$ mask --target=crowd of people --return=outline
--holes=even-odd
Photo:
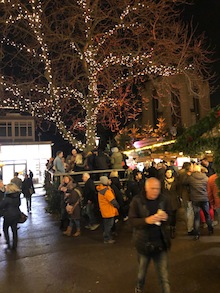
[[[118,169],[127,168],[126,163],[127,156],[120,152],[117,147],[113,147],[109,153],[100,149],[95,149],[86,153],[78,151],[76,148],[72,149],[71,154],[64,157],[64,153],[60,150],[56,152],[56,156],[49,159],[46,165],[48,171],[54,172],[55,174],[73,172],[88,171],[97,170]],[[80,176],[77,181],[81,180]]]
[[[5,185],[1,179],[0,182],[0,218],[2,217],[4,218],[3,225],[3,229],[4,235],[8,249],[16,250],[18,240],[17,225],[19,221],[21,214],[20,206],[21,202],[20,196],[22,192],[26,200],[27,208],[27,212],[30,213],[32,212],[31,199],[33,193],[35,192],[32,179],[33,178],[33,174],[30,169],[29,174],[25,174],[23,182],[19,177],[19,174],[15,171],[14,176],[9,184]],[[12,241],[10,241],[9,228],[11,228],[12,234]]]
[[[62,194],[61,199],[61,225],[64,235],[76,237],[81,235],[81,226],[84,221],[85,228],[95,231],[101,223],[103,232],[103,241],[106,245],[115,243],[117,220],[129,221],[133,228],[134,240],[139,262],[137,283],[135,293],[143,292],[147,269],[151,259],[154,261],[158,275],[162,292],[169,293],[170,289],[167,265],[167,253],[171,245],[171,240],[175,238],[177,226],[177,214],[181,206],[185,213],[186,233],[196,241],[200,239],[202,227],[207,227],[207,235],[211,236],[214,232],[214,225],[220,223],[220,199],[218,195],[218,189],[215,181],[217,177],[211,163],[204,157],[199,163],[193,162],[184,162],[180,170],[176,165],[174,161],[146,164],[143,170],[128,170],[128,177],[122,184],[118,169],[122,168],[122,155],[120,163],[109,174],[101,174],[96,185],[88,170],[94,170],[84,166],[82,179],[84,183],[83,187],[69,175],[64,176],[59,188]],[[66,168],[71,165],[71,170],[76,170],[66,159]],[[74,210],[69,214],[67,208],[70,204]],[[59,165],[55,157],[55,173]],[[104,165],[103,170],[113,165]],[[118,153],[118,149],[111,154]],[[64,154],[57,154],[61,158]],[[73,163],[73,158],[68,160]]]

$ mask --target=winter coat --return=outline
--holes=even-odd
[[[55,172],[55,174],[64,173],[65,173],[65,169],[64,164],[60,157],[59,156],[55,156],[57,157],[55,158],[53,164]]]
[[[123,155],[118,151],[119,152],[114,152],[111,156],[111,161],[112,169],[122,169],[122,167]]]
[[[170,189],[167,188],[167,183],[165,178],[161,185],[161,190],[163,195],[166,197],[167,201],[167,207],[168,211],[172,211],[176,210],[180,207],[179,192],[179,187],[177,179],[174,179],[174,181],[170,183]]]
[[[113,185],[114,184],[120,191],[122,188],[122,186],[118,177],[110,177],[110,179]]]
[[[163,250],[168,250],[171,244],[170,241],[170,237],[168,233],[167,226],[167,222],[162,221],[160,226],[152,225],[146,223],[145,218],[150,216],[150,211],[148,208],[148,202],[145,191],[135,196],[132,201],[130,205],[128,218],[130,222],[133,227],[133,237],[134,243],[136,248],[139,253],[146,254],[146,245],[149,241],[150,235],[155,228],[159,230],[160,236],[161,245],[163,245]],[[157,209],[161,209],[167,212],[167,205],[166,198],[160,194],[156,201]]]
[[[97,155],[96,155],[94,159],[95,165],[95,169],[98,170],[104,170],[109,169],[110,163],[110,159],[104,152],[100,151],[99,151]]]
[[[30,191],[31,190],[32,190],[34,194],[34,191],[35,193],[33,183],[31,179],[32,178],[26,178],[28,179],[24,179],[24,181],[22,183],[22,193],[23,193],[25,198],[30,198],[32,194]]]
[[[95,204],[97,204],[98,199],[97,198],[97,191],[94,183],[92,179],[90,177],[85,183],[83,190],[84,202],[85,205],[90,201]]]
[[[208,200],[207,186],[208,178],[205,173],[199,172],[194,172],[189,176],[185,177],[184,182],[184,183],[189,185],[190,189],[190,197],[193,202],[198,202],[202,201],[203,202],[207,202]]]
[[[186,202],[191,200],[190,197],[190,190],[189,186],[184,184],[184,181],[187,176],[188,176],[186,171],[184,170],[186,169],[181,169],[180,171],[179,169],[179,174],[178,178],[179,186],[180,196],[185,204]]]
[[[213,207],[215,209],[220,208],[220,202],[219,191],[216,182],[217,176],[218,178],[217,174],[212,174],[208,179],[208,184],[207,188],[208,196],[211,207]]]
[[[102,184],[101,184],[96,187],[96,188],[98,192],[98,200],[100,211],[103,219],[104,218],[109,218],[113,217],[118,216],[119,212],[118,214],[119,205],[116,200],[115,197],[115,196],[111,188]]]
[[[21,202],[20,201],[20,192],[17,192],[13,193],[7,193],[6,192],[5,197],[0,203],[0,209],[3,210],[4,210],[4,218],[8,221],[10,221],[19,220],[20,214],[21,213],[19,207]]]
[[[73,206],[78,202],[78,203],[75,207],[75,208],[71,216],[69,216],[73,219],[80,219],[81,215],[81,210],[80,197],[78,192],[74,189],[72,190],[71,190],[70,194],[67,199],[66,202]]]

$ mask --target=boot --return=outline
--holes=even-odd
[[[170,235],[171,239],[174,239],[175,237],[175,226],[171,226],[170,229]]]
[[[74,232],[73,237],[81,236],[80,235],[80,229],[77,229],[75,233]]]
[[[68,237],[71,236],[72,231],[72,227],[70,226],[68,226],[66,231],[63,232],[63,235],[68,236]]]

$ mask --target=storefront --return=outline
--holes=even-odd
[[[15,172],[19,172],[19,177],[23,180],[25,174],[28,174],[30,169],[33,173],[33,180],[35,184],[44,184],[44,175],[46,167],[47,160],[52,156],[51,147],[51,142],[39,142],[35,143],[31,142],[30,143],[14,144],[8,144],[0,145],[0,168],[1,176],[3,180],[4,184],[8,184],[13,177]]]

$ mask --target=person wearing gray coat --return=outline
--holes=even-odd
[[[184,181],[185,183],[189,185],[190,191],[190,196],[192,201],[194,213],[194,239],[197,240],[200,238],[200,208],[202,209],[205,216],[207,227],[208,225],[208,231],[209,235],[213,234],[213,230],[212,223],[209,211],[209,203],[207,190],[207,186],[208,178],[205,174],[201,172],[201,166],[199,165],[195,165],[194,167],[194,171],[191,175],[186,177]]]

